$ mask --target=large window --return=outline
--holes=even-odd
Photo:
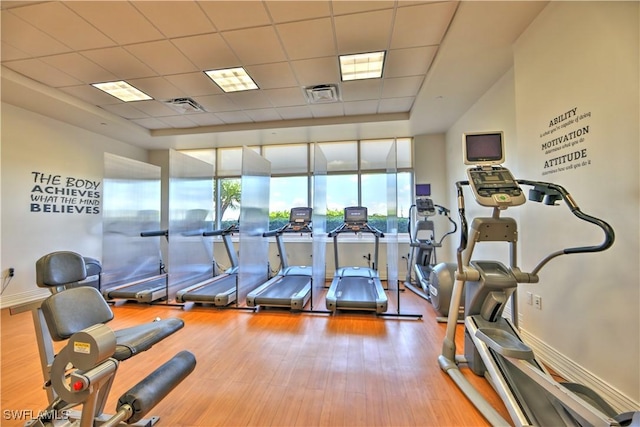
[[[413,185],[412,143],[410,138],[329,142],[318,143],[327,161],[326,191],[327,203],[327,231],[342,223],[345,206],[367,206],[370,223],[385,232],[388,205],[387,184],[387,174],[389,170],[396,170],[398,231],[406,234],[410,207],[412,203]],[[282,225],[288,220],[290,208],[300,206],[311,206],[311,182],[313,174],[313,144],[296,144],[268,145],[260,147],[250,147],[271,162],[270,201],[270,230]],[[240,214],[242,159],[242,147],[232,147],[207,150],[196,150],[191,154],[215,164],[216,188],[214,196],[216,210],[216,224],[222,228],[238,221]],[[389,155],[395,141],[396,152]],[[395,158],[395,168],[389,164]]]

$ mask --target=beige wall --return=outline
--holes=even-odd
[[[78,189],[101,193],[102,187],[103,165],[103,153],[108,152],[140,160],[146,160],[146,151],[7,104],[2,104],[2,156],[1,160],[2,188],[2,217],[1,265],[3,277],[9,267],[15,268],[15,275],[2,294],[2,307],[31,300],[43,292],[35,286],[35,263],[38,258],[47,253],[58,250],[73,250],[88,256],[100,258],[102,253],[101,197],[78,197],[78,193],[68,198],[76,198],[75,203],[65,203],[59,193],[56,199],[43,202],[39,205],[50,205],[48,209],[58,211],[67,205],[75,213],[31,212],[32,196],[49,195],[43,192],[78,188],[65,186],[68,178],[82,179],[99,183],[97,189]],[[34,172],[51,177],[60,176],[57,180],[34,182]],[[79,199],[92,201],[99,200],[100,205],[83,205]],[[93,212],[94,207],[97,213],[85,213],[88,208]],[[38,184],[43,193],[36,189]]]

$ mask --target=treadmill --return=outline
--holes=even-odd
[[[144,303],[151,303],[158,300],[167,298],[168,279],[168,275],[165,270],[161,259],[159,267],[159,271],[157,275],[146,277],[124,283],[116,284],[102,291],[103,297],[107,300],[122,299]],[[146,231],[140,233],[140,237],[152,237],[163,236],[168,240],[168,230],[160,230],[156,231]]]
[[[367,207],[348,207],[344,209],[344,223],[329,233],[328,236],[333,238],[334,245],[335,267],[336,268],[333,280],[325,298],[327,309],[332,312],[339,310],[352,310],[375,311],[377,314],[387,312],[388,300],[381,283],[377,269],[378,263],[378,256],[379,238],[385,235],[381,232],[367,223]],[[375,247],[372,268],[362,267],[339,267],[338,244],[338,235],[345,233],[372,233],[375,237]]]
[[[297,311],[303,310],[311,296],[312,272],[312,266],[289,266],[285,247],[282,236],[286,233],[312,233],[312,208],[306,207],[296,207],[291,209],[289,222],[279,229],[263,233],[264,237],[275,236],[281,263],[281,267],[277,275],[258,287],[247,295],[246,304],[250,307],[262,306],[269,307],[282,307]]]
[[[236,301],[238,269],[239,262],[231,238],[234,232],[239,232],[238,224],[235,224],[225,229],[203,232],[202,236],[221,236],[229,259],[232,266],[221,274],[189,286],[180,290],[176,294],[176,302],[181,303],[193,302],[199,304],[213,304],[218,307],[224,307]]]

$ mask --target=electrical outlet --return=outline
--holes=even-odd
[[[532,292],[527,292],[526,295],[526,300],[528,305],[533,305],[533,296]]]
[[[8,277],[14,277],[15,271],[15,269],[11,267],[8,270]]]
[[[533,304],[536,309],[541,310],[542,308],[542,303],[541,296],[537,295],[533,295]]]

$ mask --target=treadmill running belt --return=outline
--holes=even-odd
[[[282,278],[267,288],[255,298],[256,303],[259,305],[275,304],[285,306],[290,306],[292,297],[299,293],[305,286],[311,282],[311,278],[307,276],[283,276]]]
[[[110,290],[106,289],[106,293],[109,299],[128,299],[139,300],[143,302],[150,302],[157,298],[160,293],[160,297],[166,296],[166,277],[161,277],[156,279],[123,287],[119,289]],[[152,294],[158,294],[154,297]]]
[[[216,279],[214,278],[211,283],[188,292],[182,295],[182,299],[185,301],[204,302],[214,302],[217,295],[233,288],[235,291],[236,281],[236,274],[232,275],[229,275],[223,278]]]
[[[376,302],[377,294],[375,285],[372,279],[359,277],[343,277],[338,284],[335,292],[338,307],[365,308],[376,307]]]

